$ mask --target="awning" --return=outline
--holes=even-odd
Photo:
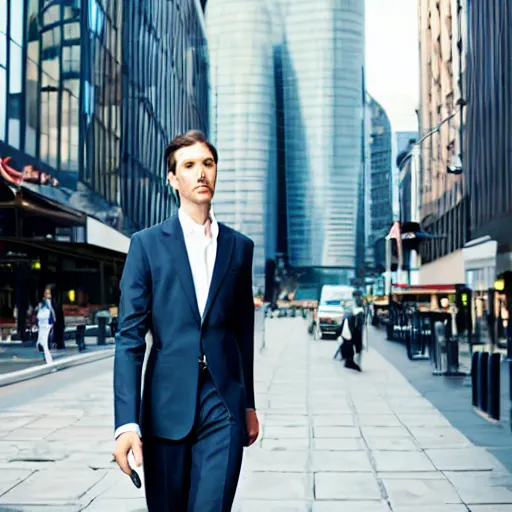
[[[25,216],[45,217],[53,220],[64,226],[84,226],[86,222],[86,215],[47,198],[45,196],[39,195],[23,187],[19,187],[16,191],[12,191],[10,199],[3,184],[0,193],[0,209],[13,209]]]

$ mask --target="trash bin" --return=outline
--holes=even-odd
[[[85,328],[86,328],[85,324],[81,324],[76,326],[76,343],[80,352],[84,351],[86,349],[85,340]]]

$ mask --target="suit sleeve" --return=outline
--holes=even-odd
[[[148,330],[148,321],[151,304],[151,285],[147,258],[139,236],[135,233],[132,237],[121,280],[121,295],[119,307],[119,314],[118,331],[115,336],[116,342],[114,364],[114,393],[115,429],[127,424],[139,424],[139,419],[142,369],[146,347],[145,336]]]
[[[238,309],[238,342],[241,353],[244,379],[244,383],[246,398],[246,407],[249,409],[255,409],[254,384],[254,303],[252,285],[252,274],[254,243],[251,241],[244,246],[244,261],[242,269],[240,273]]]

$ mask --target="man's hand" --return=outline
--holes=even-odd
[[[115,447],[113,455],[120,468],[125,474],[130,475],[132,471],[128,461],[128,454],[131,449],[132,451],[138,468],[142,462],[142,442],[139,436],[136,432],[125,432],[116,439]]]
[[[257,440],[259,433],[259,423],[256,411],[250,408],[247,412],[247,426],[249,441],[249,446],[253,444]]]

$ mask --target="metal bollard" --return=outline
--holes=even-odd
[[[484,412],[488,413],[488,380],[489,358],[489,352],[481,352],[480,359],[478,380],[479,408]]]
[[[85,324],[81,324],[76,326],[76,343],[78,347],[79,352],[83,352],[86,348],[85,341],[85,328],[86,328]]]
[[[116,317],[112,317],[110,325],[110,331],[111,337],[115,337],[116,333],[118,329],[118,318]]]
[[[98,327],[97,344],[100,345],[106,345],[106,321],[107,321],[106,317],[100,316],[98,316],[97,319]]]
[[[474,352],[472,358],[471,374],[472,382],[472,403],[475,408],[479,408],[479,397],[478,390],[479,392],[478,384],[480,369],[480,356],[481,352]],[[512,397],[512,391],[511,393],[511,399]]]
[[[488,399],[488,413],[491,418],[495,420],[500,420],[500,369],[501,357],[499,353],[494,353],[489,355],[488,382],[488,390],[489,394]]]

